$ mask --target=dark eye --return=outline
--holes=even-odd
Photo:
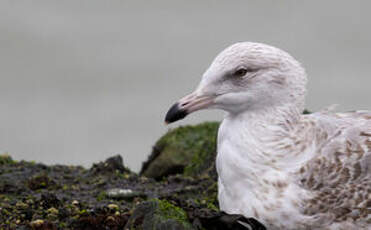
[[[255,70],[250,68],[242,67],[244,68],[240,68],[235,71],[233,75],[237,77],[241,77],[245,76],[248,72],[254,72]]]

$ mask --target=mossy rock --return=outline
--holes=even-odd
[[[129,219],[124,229],[137,230],[190,230],[194,229],[191,224],[188,220],[187,216],[184,210],[176,206],[165,200],[152,199],[154,200],[145,202],[137,206],[133,213]]]
[[[10,155],[6,154],[0,154],[0,165],[12,164],[16,163],[15,162]]]
[[[52,187],[52,186],[56,186],[56,182],[49,177],[48,176],[46,173],[42,173],[32,177],[27,181],[27,185],[29,189],[34,190],[42,189]]]
[[[187,176],[193,176],[200,175],[209,170],[214,170],[215,166],[216,146],[217,133],[219,125],[219,122],[205,122],[198,125],[190,126],[192,125],[179,127],[171,130],[159,139],[153,148],[152,153],[147,161],[143,165],[141,172],[141,175],[152,178],[159,179],[172,174],[183,174]]]

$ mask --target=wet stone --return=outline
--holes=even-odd
[[[140,197],[145,198],[146,196],[144,193],[136,192],[130,189],[112,188],[113,189],[109,189],[106,191],[106,195],[108,198],[120,200],[122,199],[125,200],[131,200],[136,197]]]
[[[61,205],[61,201],[59,200],[55,194],[51,193],[45,193],[41,195],[40,204],[43,208],[48,209],[52,207],[56,208],[60,206]]]
[[[55,181],[51,179],[45,174],[44,173],[32,177],[32,178],[28,180],[28,185],[29,189],[34,190],[46,188],[56,185]]]
[[[124,166],[123,162],[123,158],[119,155],[118,155],[111,157],[106,160],[103,162],[101,162],[94,164],[90,170],[90,172],[95,174],[99,173],[102,174],[109,173],[113,173],[120,172],[118,173],[131,172]]]

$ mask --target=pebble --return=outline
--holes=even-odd
[[[114,204],[108,204],[108,208],[114,210],[118,210],[119,209],[118,205]]]
[[[23,202],[17,202],[16,205],[17,208],[26,209],[28,206],[29,205]]]
[[[58,215],[59,213],[59,212],[56,208],[52,207],[53,208],[50,208],[46,211],[51,214]]]
[[[36,220],[35,220],[30,223],[31,227],[36,228],[42,226],[44,224],[44,220],[38,219]]]
[[[132,199],[135,197],[142,197],[146,195],[141,193],[135,192],[133,190],[129,189],[115,188],[111,188],[113,189],[108,189],[106,192],[107,197],[114,199]]]

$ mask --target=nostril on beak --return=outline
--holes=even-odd
[[[189,104],[189,102],[185,102],[181,104],[181,107],[183,107]]]

